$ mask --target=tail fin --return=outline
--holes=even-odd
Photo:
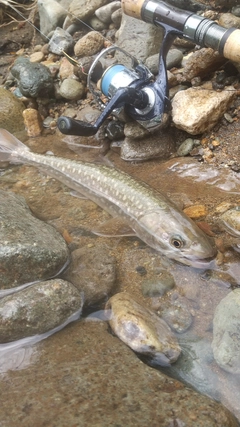
[[[18,154],[19,150],[23,151],[27,151],[29,150],[27,146],[26,146],[5,129],[0,129],[0,162],[10,161],[8,162],[14,163],[19,162]]]

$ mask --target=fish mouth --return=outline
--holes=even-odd
[[[181,262],[192,267],[197,268],[202,268],[200,269],[206,268],[210,268],[214,266],[217,252],[215,254],[209,257],[204,258],[200,258],[191,256],[187,257],[183,257],[182,261]]]

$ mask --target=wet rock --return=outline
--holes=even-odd
[[[95,245],[97,246],[91,248],[85,247],[76,250],[72,252],[72,259],[70,264],[63,276],[65,280],[67,280],[74,284],[84,295],[84,306],[95,305],[103,301],[113,293],[116,283],[115,260],[103,246]]]
[[[61,81],[74,75],[74,65],[70,63],[68,59],[65,57],[64,56],[61,60],[59,71],[58,75]]]
[[[109,139],[114,141],[125,138],[124,137],[124,126],[122,122],[114,120],[113,120],[109,122],[106,129],[106,134]]]
[[[49,42],[49,48],[48,46],[49,51],[58,55],[61,55],[63,51],[67,53],[72,50],[72,49],[74,45],[74,41],[72,37],[68,32],[61,28],[57,27],[54,32]]]
[[[220,222],[229,233],[235,236],[239,237],[240,235],[240,208],[238,205],[237,207],[230,209],[225,212],[219,217],[220,221]]]
[[[28,59],[23,57],[19,57],[15,62],[11,70],[13,76],[17,79],[19,88],[23,96],[35,98],[39,96],[43,97],[47,96],[48,97],[52,95],[53,89],[53,79],[51,73],[47,67],[42,64],[36,63],[31,63]]]
[[[135,160],[141,161],[150,159],[155,158],[165,158],[170,156],[175,150],[175,143],[172,136],[169,131],[158,130],[158,132],[152,135],[144,137],[143,139],[138,140],[134,138],[126,137],[125,138],[121,146],[121,157],[123,160],[130,161]]]
[[[28,287],[20,291],[0,299],[0,343],[5,343],[36,335],[45,333],[61,325],[72,315],[80,309],[82,305],[82,301],[80,293],[72,284],[60,279],[54,279],[47,281],[38,283]]]
[[[188,81],[191,81],[195,77],[201,77],[201,78],[209,76],[209,74],[219,68],[226,61],[223,56],[222,56],[215,51],[210,48],[203,48],[195,52],[190,55],[185,63],[183,73],[184,78]]]
[[[223,13],[225,14],[221,14],[219,20],[219,25],[223,26],[225,28],[240,28],[240,17],[233,15],[235,14],[229,13]]]
[[[71,325],[67,328],[36,346],[29,363],[27,369],[23,369],[25,359],[29,359],[29,353],[21,354],[21,361],[18,365],[18,369],[6,373],[1,377],[2,386],[0,390],[1,408],[1,419],[5,427],[20,427],[36,425],[36,420],[41,420],[38,427],[45,425],[72,426],[76,424],[83,426],[103,426],[108,427],[116,425],[131,427],[143,427],[150,426],[167,427],[181,425],[187,427],[237,427],[238,423],[233,415],[220,404],[207,397],[200,394],[174,379],[168,377],[161,372],[142,363],[127,346],[107,332],[106,322],[98,322],[82,321]],[[17,360],[17,354],[13,353],[11,359]]]
[[[110,298],[106,305],[106,309],[111,309],[111,316],[109,323],[115,334],[126,344],[135,351],[142,354],[152,356],[160,365],[167,366],[177,360],[181,352],[181,350],[176,339],[167,324],[150,310],[142,306],[132,298],[132,296],[126,293],[119,293]]]
[[[111,22],[111,17],[112,13],[121,8],[121,2],[119,1],[112,1],[110,3],[99,8],[95,11],[95,14],[99,20],[106,24],[110,24]]]
[[[85,85],[82,83],[78,81],[71,78],[66,78],[61,84],[59,90],[60,95],[64,98],[70,100],[78,100],[83,98],[85,94]]]
[[[78,20],[86,21],[88,19],[94,14],[95,10],[96,10],[107,3],[107,0],[88,0],[86,3],[86,0],[73,0],[70,5],[69,8],[69,12],[68,16],[71,22],[79,22]]]
[[[183,58],[183,54],[179,49],[175,49],[173,48],[171,49],[170,49],[167,55],[166,60],[167,69],[172,69],[170,68],[176,67],[180,65]]]
[[[155,279],[148,279],[143,281],[142,284],[142,292],[145,297],[156,297],[163,296],[166,292],[170,291],[174,286],[175,288],[175,282],[174,278],[168,271],[164,270],[161,270]]]
[[[119,28],[121,24],[122,17],[123,11],[122,13],[122,8],[118,9],[112,13],[111,18],[112,21],[114,25],[114,27],[118,29]]]
[[[193,321],[193,311],[189,302],[186,298],[180,295],[176,292],[172,291],[164,298],[158,298],[159,304],[157,309],[157,313],[170,327],[174,331],[178,333],[183,333],[188,330],[191,325]]]
[[[92,16],[89,21],[89,23],[92,29],[96,31],[102,31],[102,30],[106,29],[107,25],[101,21],[96,16]]]
[[[24,123],[22,113],[25,108],[23,102],[19,100],[10,92],[2,87],[0,87],[0,127],[5,129],[12,133],[24,130]]]
[[[194,139],[192,138],[187,138],[179,147],[177,151],[177,155],[180,156],[187,156],[192,150],[195,144]]]
[[[29,57],[30,62],[35,63],[39,63],[43,61],[45,57],[44,53],[41,50],[40,52],[36,52],[32,53]]]
[[[228,273],[224,271],[210,270],[206,270],[200,276],[202,280],[205,280],[211,282],[209,283],[214,283],[220,286],[233,289],[240,286],[240,285],[239,281],[235,279],[235,278]]]
[[[35,109],[31,108],[26,108],[23,112],[24,123],[28,136],[32,137],[36,137],[40,135],[42,131],[42,120],[39,112]]]
[[[233,15],[238,16],[236,17],[240,17],[240,6],[238,5],[237,5],[233,7],[231,11]]]
[[[200,134],[213,128],[214,126],[226,111],[228,107],[235,95],[233,86],[229,86],[227,91],[217,92],[211,89],[210,83],[206,83],[203,87],[190,88],[186,90],[178,92],[174,97],[172,103],[172,118],[176,127],[185,131],[193,135]]]
[[[74,47],[74,52],[77,57],[91,56],[99,52],[103,46],[105,38],[99,33],[95,31],[91,31],[84,36],[79,40],[77,42]]]
[[[121,25],[118,31],[118,46],[126,51],[135,57],[139,60],[145,61],[149,56],[159,53],[159,51],[163,35],[163,30],[154,26],[144,22],[123,14]],[[117,57],[120,63],[122,58],[121,54],[117,53]]]
[[[52,31],[56,29],[56,27],[61,27],[67,14],[67,12],[57,1],[53,0],[38,0],[38,9],[40,20],[40,32],[46,36]]]
[[[215,310],[213,322],[213,337],[212,346],[214,357],[219,366],[225,370],[234,374],[240,374],[240,307],[240,289],[235,289],[224,298],[221,301]]]
[[[57,274],[67,261],[69,255],[67,246],[64,239],[53,227],[39,220],[32,215],[24,199],[12,193],[0,190],[0,262],[1,268],[0,289],[6,289],[15,287],[30,282],[47,279]]]

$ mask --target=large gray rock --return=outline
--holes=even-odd
[[[15,293],[0,299],[0,343],[6,343],[23,338],[45,333],[61,325],[82,307],[82,301],[80,293],[72,284],[60,279],[55,279],[44,282],[40,282]]]
[[[163,30],[160,28],[144,22],[123,14],[122,19],[121,25],[119,29],[119,33],[117,42],[117,46],[118,46],[138,59],[144,62],[148,57],[155,54],[159,52],[161,44],[163,34]],[[121,53],[117,53],[117,57],[119,58],[119,63],[122,57]]]
[[[62,236],[51,226],[36,218],[32,215],[23,197],[17,196],[13,193],[0,190],[0,268],[1,272],[0,281],[0,289],[4,289],[13,288],[31,282],[52,277],[57,274],[62,267],[66,264],[69,255],[66,243]]]
[[[214,357],[219,366],[220,366],[225,370],[234,374],[240,374],[240,289],[235,289],[222,299],[215,311],[213,323],[213,340],[212,345]]]
[[[33,348],[32,358],[26,350],[22,353],[16,369],[1,376],[0,400],[1,423],[5,427],[56,426],[60,427],[73,426],[111,427],[115,426],[140,427],[174,427],[237,427],[239,424],[229,411],[220,404],[207,397],[202,395],[141,362],[128,347],[115,337],[108,333],[106,322],[81,321],[69,326]],[[22,369],[25,358],[29,360],[27,369]],[[14,352],[11,356],[12,361],[16,360],[18,355]]]
[[[53,81],[52,75],[48,68],[44,65],[39,63],[34,63],[30,62],[27,58],[23,57],[19,57],[15,62],[11,70],[13,76],[17,79],[20,92],[25,96],[35,98],[39,96],[42,97],[49,97],[52,95],[54,86]]]
[[[79,23],[79,20],[85,21],[91,17],[97,9],[104,5],[109,1],[107,0],[73,0],[70,5],[69,8],[68,12],[69,12],[68,16],[70,21],[73,22]]]
[[[10,92],[2,87],[0,87],[0,127],[5,129],[12,133],[24,130],[24,123],[22,113],[25,108],[24,104],[19,100]]]
[[[40,20],[40,30],[42,34],[46,36],[57,27],[61,27],[67,15],[67,11],[65,7],[58,2],[54,0],[38,0],[38,9]]]

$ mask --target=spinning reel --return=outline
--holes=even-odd
[[[89,89],[100,106],[103,111],[94,124],[62,116],[58,120],[58,127],[61,132],[68,135],[89,136],[95,135],[100,127],[110,114],[119,116],[123,110],[129,116],[138,122],[147,129],[150,130],[164,126],[168,118],[171,107],[170,101],[168,97],[168,85],[166,67],[166,56],[173,40],[180,32],[173,28],[165,26],[165,33],[160,52],[159,58],[159,73],[155,80],[151,72],[146,66],[131,55],[123,50],[115,46],[106,49],[97,56],[89,70],[87,84]],[[106,66],[109,61],[109,57],[112,57],[113,64]],[[100,74],[99,82],[96,82],[96,77]],[[120,60],[118,63],[118,56]]]

